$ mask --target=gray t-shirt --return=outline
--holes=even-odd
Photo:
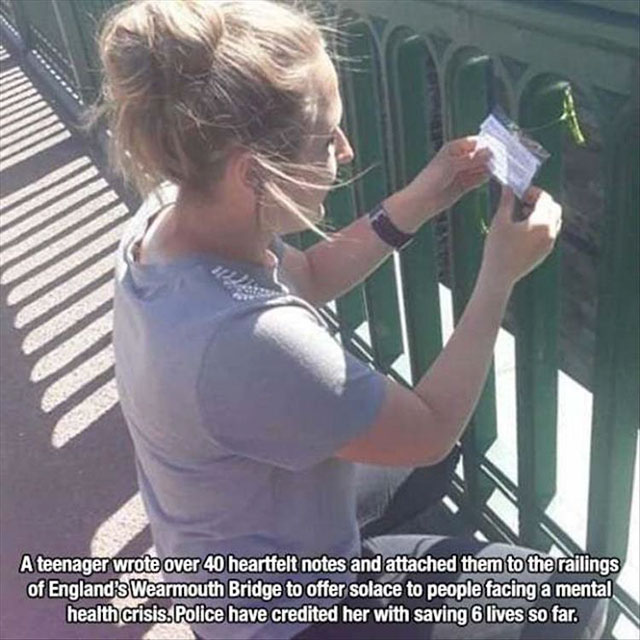
[[[353,464],[332,456],[338,449],[371,426],[384,397],[384,377],[340,347],[315,309],[295,294],[278,270],[224,259],[211,254],[189,256],[164,265],[137,263],[133,249],[159,208],[157,199],[150,197],[127,226],[117,253],[114,309],[114,341],[117,382],[121,406],[134,444],[139,487],[149,518],[155,546],[160,557],[206,557],[211,554],[259,557],[270,554],[306,556],[354,557],[361,553],[356,517]],[[193,624],[193,628],[206,638],[288,638],[302,630],[307,624],[267,624]],[[301,607],[304,603],[332,604],[337,600],[277,599],[266,603],[252,598],[198,599],[185,601],[186,605],[202,602],[209,606]],[[310,582],[329,575],[263,574],[258,576],[244,575],[240,579]],[[202,572],[191,574],[164,574],[170,582],[198,582],[235,576]],[[277,238],[272,247],[280,259],[284,244]],[[344,582],[355,578],[349,573],[338,576]]]

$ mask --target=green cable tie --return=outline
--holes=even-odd
[[[576,110],[570,86],[567,86],[564,91],[563,108],[563,112],[560,117],[547,124],[536,127],[521,130],[528,132],[536,131],[550,127],[561,122],[566,121],[570,132],[575,143],[580,146],[584,146],[586,142],[585,138],[580,128]]]

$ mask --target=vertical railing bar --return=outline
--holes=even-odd
[[[518,475],[519,494],[522,499],[519,510],[520,534],[522,543],[542,549],[548,542],[540,533],[537,511],[544,511],[556,492],[557,428],[557,390],[558,364],[557,345],[559,306],[559,247],[556,247],[544,263],[516,285],[514,292],[514,310],[516,321],[516,368]],[[521,100],[520,121],[523,127],[534,127],[557,119],[562,112],[566,83],[544,78],[531,85]],[[534,182],[561,202],[562,168],[562,124],[558,122],[555,126],[539,130],[536,138],[551,155]],[[528,507],[535,503],[537,510]]]
[[[608,134],[605,148],[606,186],[606,210],[602,261],[599,268],[594,397],[591,446],[587,550],[595,555],[619,558],[624,564],[629,539],[631,506],[640,412],[638,396],[640,351],[638,331],[640,308],[639,296],[640,286],[639,242],[640,232],[638,221],[640,185],[638,175],[640,168],[637,113],[635,121]],[[608,623],[608,631],[614,621],[611,616]]]
[[[51,0],[62,40],[65,46],[78,92],[84,102],[89,103],[93,98],[97,89],[96,80],[93,74],[89,72],[90,62],[82,34],[82,30],[76,10],[76,6],[69,0]]]
[[[518,390],[519,412],[527,410],[524,393],[536,390],[540,393],[545,389],[553,389],[544,397],[545,408],[536,411],[529,421],[529,425],[546,423],[544,429],[537,432],[518,422],[519,439],[518,458],[523,461],[528,457],[528,469],[519,468],[520,474],[524,473],[525,479],[518,496],[522,515],[527,508],[531,513],[530,521],[526,522],[527,514],[520,524],[532,545],[536,545],[536,536],[543,537],[548,524],[554,522],[546,512],[550,501],[555,491],[556,455],[555,441],[557,414],[557,392],[555,374],[549,376],[545,371],[551,370],[551,362],[557,357],[556,350],[551,343],[558,339],[556,310],[550,316],[552,320],[551,325],[556,324],[556,331],[551,330],[543,322],[540,305],[530,310],[536,315],[533,323],[547,335],[541,341],[537,341],[537,334],[530,336],[534,339],[528,344],[526,339],[521,340],[518,349],[518,360],[521,366],[526,366],[526,359],[523,354],[535,356],[538,344],[541,348],[538,357],[544,365],[534,358],[529,360],[529,373],[519,372],[521,381]],[[471,46],[477,44],[476,36],[481,27],[471,19],[463,24],[454,18],[462,16],[474,18],[475,8],[479,3],[475,0],[461,0],[455,3],[455,10],[451,10],[444,2],[431,3],[425,2],[405,3],[411,6],[411,10],[395,10],[398,5],[383,1],[369,2],[365,0],[354,4],[359,10],[392,21],[396,18],[395,26],[414,25],[410,20],[423,15],[427,24],[429,17],[444,18],[451,17],[451,24],[445,20],[431,22],[435,26],[434,33],[439,30],[436,55],[440,64],[446,64],[449,60],[448,49],[456,49],[463,45]],[[535,76],[537,67],[542,71],[552,66],[556,68],[560,66],[551,61],[544,50],[532,58],[527,52],[518,55],[517,50],[509,52],[498,43],[494,46],[496,55],[504,56],[506,73],[517,87],[531,82],[530,78]],[[615,88],[614,85],[620,85],[620,78],[595,86],[589,87],[588,93],[597,102],[593,106],[599,110],[611,105],[612,111],[619,112],[620,105],[628,104],[629,93],[637,110],[637,74],[630,73],[629,77],[633,78],[630,92],[621,87]],[[619,416],[620,408],[620,400],[624,395],[620,386],[630,384],[629,380],[635,380],[634,375],[625,374],[624,368],[614,364],[608,370],[612,374],[609,381],[611,399],[606,402],[603,396],[599,401],[594,398],[594,423],[596,419],[596,403],[604,406],[608,403],[613,407],[611,416]],[[609,508],[615,511],[624,500],[622,494],[617,494],[614,485],[610,484],[596,489],[597,479],[604,477],[607,473],[593,448],[597,438],[594,431],[592,451],[592,470],[597,470],[597,474],[590,477],[590,491],[600,491],[605,500],[614,493],[618,506],[610,504]],[[600,542],[594,542],[600,536],[604,536],[607,527],[604,523],[595,525],[588,535],[588,540],[593,536],[594,551],[602,546]],[[628,56],[637,54],[637,45],[628,42],[627,52],[616,49],[615,55],[609,47],[603,46],[602,51],[606,56],[613,55]],[[543,267],[555,270],[557,278],[557,266],[552,266],[560,259],[554,253]],[[559,35],[554,30],[548,31],[541,23],[537,26],[550,39]],[[589,508],[593,511],[593,524],[597,519],[596,515],[598,510],[595,502],[590,498]],[[523,24],[518,27],[528,34],[533,34],[534,29],[529,29],[527,24]],[[519,304],[516,295],[512,301],[511,310],[516,311]],[[535,449],[526,449],[523,438],[524,434]],[[612,463],[618,460],[617,453],[613,452],[608,455]],[[631,402],[624,410],[628,416],[635,405]],[[549,288],[556,295],[558,291],[557,284]],[[552,439],[547,438],[550,423],[553,435]],[[627,297],[628,304],[635,303],[635,298]],[[515,119],[522,124],[520,114],[516,113]],[[419,28],[427,30],[431,28],[421,24]],[[481,456],[480,460],[484,463],[488,463],[487,459]],[[551,420],[542,417],[551,413]],[[539,139],[544,138],[536,132],[535,137]],[[545,547],[547,543],[541,540],[541,547]],[[637,626],[637,615],[632,619]],[[603,351],[606,347],[604,342],[600,347]],[[606,427],[603,422],[602,428],[603,434]],[[634,326],[637,332],[637,317]],[[527,377],[532,383],[527,386]],[[552,447],[551,452],[547,447],[550,443]],[[601,393],[599,386],[595,391]],[[628,466],[624,459],[622,465]],[[606,543],[612,545],[612,539]],[[347,1],[343,5],[350,6]],[[633,68],[637,71],[637,63]],[[615,215],[615,211],[608,215]],[[633,342],[630,347],[635,348]]]
[[[24,2],[20,2],[17,0],[11,0],[11,5],[16,22],[16,27],[21,37],[23,48],[23,53],[25,53],[32,48],[32,41],[30,23],[28,19]]]
[[[374,163],[382,164],[368,173],[356,186],[356,195],[361,215],[387,196],[386,178],[384,163],[381,163],[383,132],[370,105],[372,99],[381,107],[381,91],[378,87],[375,44],[373,37],[366,23],[360,22],[351,28],[354,44],[352,52],[367,60],[366,74],[351,73],[349,85],[351,90],[350,99],[354,112],[361,121],[369,120],[366,124],[367,136],[360,135],[359,121],[355,127],[357,139],[358,154],[363,158],[359,164],[360,169],[364,162],[367,167]],[[402,336],[393,261],[389,258],[366,280],[364,288],[370,336],[376,358],[376,362],[380,369],[387,371],[390,366],[403,351]]]
[[[413,242],[401,252],[400,258],[407,337],[412,378],[414,385],[428,368],[442,348],[434,222],[424,225],[418,232]],[[424,74],[427,68],[422,64],[428,51],[424,43],[411,36],[408,42],[398,40],[389,57],[395,69],[388,69],[388,76],[395,79],[394,86],[396,113],[391,115],[398,123],[397,132],[398,144],[403,153],[398,162],[397,187],[407,184],[423,167],[433,154],[433,142],[425,117],[428,112]],[[408,98],[412,93],[416,95],[413,101]],[[415,135],[419,131],[425,132],[423,136]]]
[[[367,316],[365,307],[364,286],[359,284],[346,294],[336,300],[336,306],[340,322],[340,333],[344,344],[348,344],[355,330],[365,321]],[[331,209],[331,218],[341,228],[356,219],[359,206],[358,198],[355,186],[351,185],[331,194],[329,202]],[[353,139],[357,138],[357,125],[353,110],[354,106],[353,89],[350,81],[352,72],[347,73],[341,63],[338,68],[339,84],[345,110],[343,117],[343,125]],[[353,173],[352,166],[341,168],[345,179],[350,179]],[[349,52],[348,45],[345,49],[341,47],[339,53],[346,56]],[[344,202],[341,215],[339,205]]]
[[[449,220],[451,255],[452,294],[454,310],[454,321],[458,322],[471,295],[482,257],[483,241],[479,220],[486,213],[489,203],[487,186],[476,190],[461,198],[450,212]],[[445,82],[446,93],[443,104],[450,100],[449,123],[449,133],[452,138],[475,134],[488,110],[487,78],[491,75],[491,61],[488,56],[466,52],[452,63]],[[497,437],[494,368],[492,362],[482,394],[462,440],[464,473],[466,489],[466,512],[469,518],[477,521],[489,496],[493,490],[493,485],[479,471],[480,460]]]
[[[74,80],[78,89],[79,93],[82,93],[82,87],[76,61],[74,57],[65,26],[60,13],[60,9],[58,4],[58,0],[50,0],[54,13],[57,25],[71,64],[71,70],[73,74]]]

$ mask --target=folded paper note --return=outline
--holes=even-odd
[[[493,176],[502,184],[510,187],[518,197],[522,199],[542,163],[550,156],[541,145],[524,135],[515,123],[511,122],[500,109],[496,109],[481,123],[477,145],[478,149],[489,148],[493,154],[488,166]]]

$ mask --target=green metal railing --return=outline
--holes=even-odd
[[[96,24],[99,19],[108,8],[118,3],[118,0],[0,0],[0,12],[19,32],[25,51],[36,51],[60,77],[80,101],[89,103],[97,96],[100,75],[97,51],[95,44]]]
[[[586,551],[626,559],[638,428],[639,297],[638,235],[638,6],[631,3],[559,3],[435,1],[431,2],[353,1],[337,2],[337,9],[349,18],[350,45],[344,53],[362,59],[358,72],[345,70],[341,73],[348,112],[346,126],[357,150],[355,171],[381,161],[381,168],[367,174],[354,190],[357,209],[361,213],[412,178],[435,150],[425,83],[429,67],[435,68],[445,140],[475,133],[496,101],[524,127],[533,128],[555,121],[562,114],[564,90],[568,83],[588,99],[603,140],[605,205],[599,274],[590,484]],[[464,454],[464,483],[459,494],[462,514],[491,535],[499,535],[546,551],[554,544],[567,554],[584,550],[544,513],[556,494],[558,399],[558,349],[561,246],[544,263],[515,288],[512,307],[515,330],[518,470],[516,483],[484,456],[497,439],[495,378],[492,370],[462,445]],[[441,348],[438,314],[437,276],[432,229],[424,228],[417,243],[402,253],[402,278],[413,383]],[[489,187],[465,196],[449,214],[449,232],[453,309],[456,322],[470,297],[480,263],[483,239],[478,220],[492,207]],[[367,318],[376,364],[384,369],[400,353],[388,333],[397,331],[397,298],[389,262],[365,285]],[[552,155],[535,181],[562,203],[565,177],[563,167],[565,129],[559,123],[539,130],[535,136]],[[519,518],[517,536],[487,505],[488,496],[497,488],[517,505]],[[610,631],[621,611],[638,626],[638,600],[619,588],[609,621]],[[350,327],[358,323],[338,308],[339,319]]]
[[[566,84],[578,91],[595,117],[602,146],[604,201],[598,260],[598,309],[596,327],[586,545],[572,538],[546,512],[557,491],[558,448],[558,354],[561,246],[516,288],[510,308],[515,339],[517,419],[517,482],[486,455],[498,438],[496,381],[493,367],[463,442],[463,478],[456,478],[452,494],[463,518],[488,535],[547,550],[553,545],[562,552],[626,558],[629,538],[635,459],[640,422],[639,263],[639,170],[638,77],[640,4],[623,0],[563,0],[548,2],[521,0],[339,0],[322,5],[347,20],[350,37],[341,53],[359,60],[356,71],[351,64],[338,70],[346,109],[344,124],[358,154],[343,178],[376,164],[358,183],[331,194],[328,200],[329,220],[339,229],[411,180],[445,140],[476,133],[493,104],[498,103],[523,127],[536,128],[560,117]],[[325,310],[346,346],[370,357],[381,370],[408,384],[416,383],[442,348],[438,245],[434,225],[424,225],[413,244],[383,264],[366,282],[335,302],[335,310]],[[112,1],[61,0],[21,2],[0,0],[0,12],[20,32],[25,48],[37,50],[86,102],[94,97],[98,84],[93,24]],[[495,209],[495,195],[488,185],[466,196],[448,213],[448,284],[451,288],[454,322],[459,319],[471,293],[482,257],[483,237],[478,219]],[[537,131],[535,136],[552,155],[535,181],[562,203],[567,179],[563,169],[567,147],[565,126],[560,122]],[[618,584],[608,623],[609,633],[621,615],[638,628],[638,600]],[[518,509],[518,526],[510,526],[487,502],[496,490]],[[303,248],[316,241],[307,233],[289,239]],[[408,374],[400,375],[396,363],[405,356]]]
[[[356,210],[362,213],[411,179],[435,151],[426,81],[434,68],[445,140],[475,133],[496,101],[526,129],[555,122],[563,111],[564,88],[569,84],[587,98],[603,141],[605,207],[601,237],[589,493],[586,551],[626,560],[639,421],[639,351],[638,180],[638,5],[633,3],[583,2],[426,1],[408,2],[354,0],[336,3],[336,10],[349,19],[350,44],[343,53],[360,59],[358,71],[340,70],[347,111],[346,127],[357,151],[354,171],[379,161],[381,166],[365,175],[354,190]],[[547,551],[554,545],[567,554],[585,550],[544,513],[557,492],[558,438],[558,353],[561,245],[545,263],[517,286],[511,305],[515,330],[518,464],[517,484],[484,455],[497,439],[495,375],[492,369],[470,426],[463,439],[464,481],[458,494],[463,516],[487,532]],[[412,382],[426,369],[441,347],[434,235],[432,227],[423,228],[418,242],[401,253],[401,275]],[[469,299],[481,261],[483,237],[478,221],[493,205],[489,187],[465,196],[449,214],[449,234],[453,309],[456,322]],[[400,343],[389,335],[398,331],[398,299],[390,260],[365,284],[367,317],[376,364],[384,370],[398,356]],[[565,129],[561,122],[537,131],[535,136],[552,155],[535,181],[562,203],[564,192]],[[487,499],[497,488],[518,507],[518,534],[487,506]],[[638,599],[618,587],[609,622],[610,631],[620,612],[638,626]],[[339,322],[356,327],[363,313],[354,318],[338,307]],[[343,205],[329,199],[331,213]]]

